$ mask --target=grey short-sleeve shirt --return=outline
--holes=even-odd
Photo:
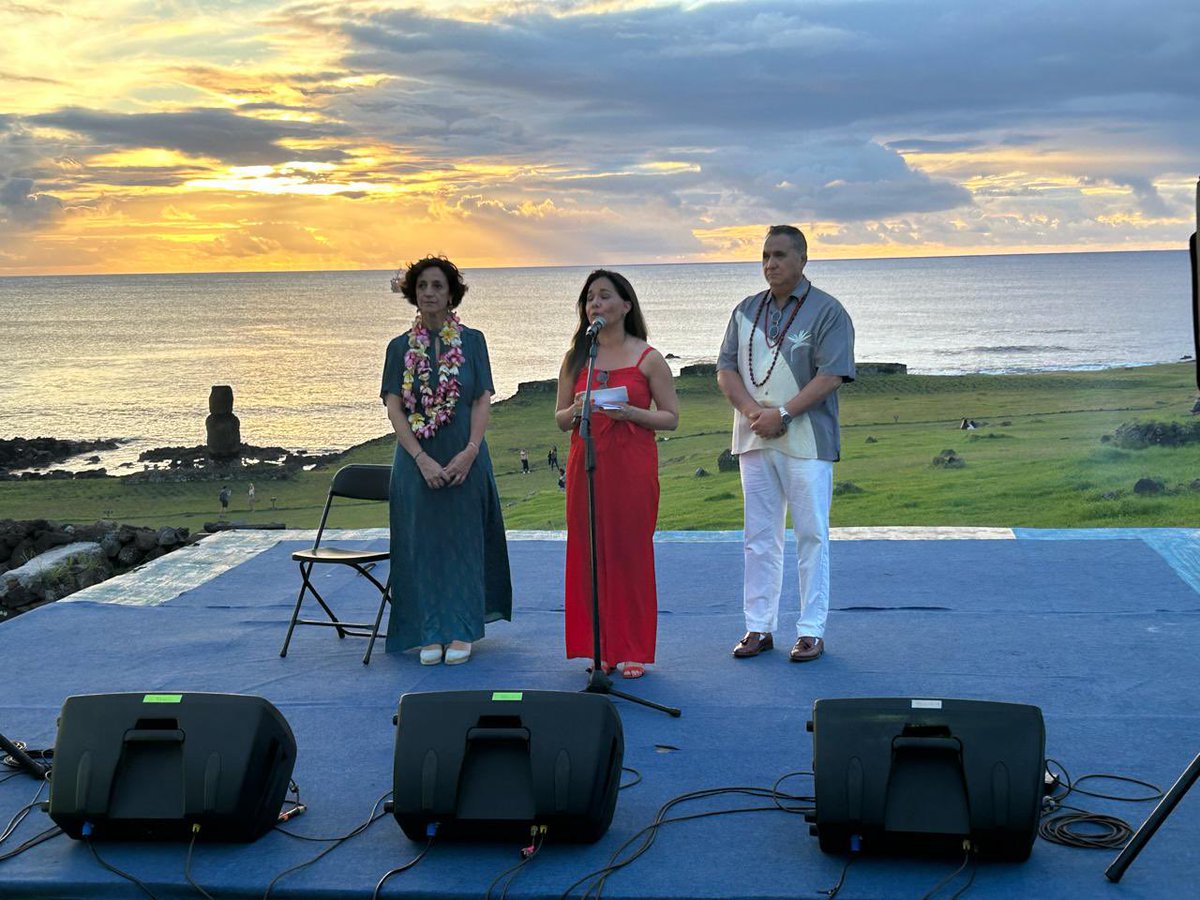
[[[717,369],[738,371],[749,394],[763,406],[782,407],[818,374],[838,376],[852,382],[856,375],[854,359],[854,332],[852,320],[840,302],[803,278],[783,310],[782,319],[785,323],[807,288],[808,293],[777,350],[768,344],[765,323],[770,308],[759,311],[764,303],[771,303],[768,290],[746,298],[734,309],[721,346]],[[747,419],[735,409],[732,452],[739,454],[754,449],[773,449],[794,457],[837,461],[841,457],[837,391],[819,404],[796,417],[781,437],[766,439],[753,434]],[[753,380],[750,371],[750,347],[753,346]],[[755,329],[756,314],[760,321]]]

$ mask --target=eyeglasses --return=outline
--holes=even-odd
[[[604,387],[607,385],[609,377],[609,370],[597,370],[595,373],[595,383],[600,387]]]
[[[767,334],[770,341],[774,341],[778,339],[782,317],[782,310],[775,308],[773,304],[769,314],[769,318]]]

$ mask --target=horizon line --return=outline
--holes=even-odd
[[[264,269],[81,273],[0,273],[0,279],[17,278],[90,278],[125,277],[271,275],[282,274],[312,274],[399,271],[403,268],[387,268],[300,269]],[[953,254],[939,253],[927,255],[837,257],[809,258],[808,262],[893,262],[897,261],[1067,255],[1091,255],[1129,253],[1190,252],[1186,244],[1181,247],[1091,250],[1045,250],[1005,251]],[[602,263],[550,263],[503,266],[459,266],[463,271],[480,270],[555,269],[599,267],[604,268],[662,266],[697,266],[743,264],[758,264],[757,259]]]

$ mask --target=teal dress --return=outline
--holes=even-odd
[[[456,640],[471,642],[483,638],[485,623],[511,618],[512,589],[504,526],[488,446],[485,439],[463,485],[429,489],[411,455],[397,443],[393,464],[390,493],[391,610],[386,646],[389,653]],[[460,392],[452,421],[442,425],[433,437],[419,440],[423,450],[444,467],[470,440],[470,410],[477,397],[494,390],[484,334],[464,326],[462,332],[463,363],[459,369]],[[409,332],[391,340],[386,352],[381,393],[400,396]],[[429,349],[436,377],[435,347]]]

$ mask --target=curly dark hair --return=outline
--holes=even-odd
[[[408,265],[399,284],[399,291],[411,305],[416,306],[416,282],[421,273],[426,269],[436,267],[442,272],[447,281],[450,294],[449,308],[454,309],[458,307],[468,289],[457,266],[444,256],[427,256]]]

